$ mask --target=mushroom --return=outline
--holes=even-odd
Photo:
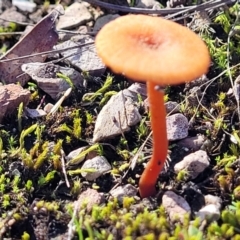
[[[139,15],[127,15],[118,18],[105,25],[99,32],[96,37],[95,43],[98,54],[102,60],[113,72],[122,74],[133,80],[142,81],[146,81],[150,108],[151,125],[153,133],[153,154],[142,175],[139,182],[139,191],[141,197],[146,197],[153,196],[156,192],[155,185],[160,172],[163,168],[167,155],[168,145],[166,125],[166,113],[164,103],[164,92],[159,88],[168,85],[175,85],[191,81],[199,77],[207,72],[210,65],[210,58],[208,50],[205,44],[198,35],[187,28],[169,20],[158,17]]]

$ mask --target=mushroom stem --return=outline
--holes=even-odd
[[[164,166],[165,161],[167,156],[168,146],[167,134],[166,125],[166,112],[164,104],[164,92],[156,90],[156,84],[149,81],[147,83],[147,88],[150,108],[151,120],[151,125],[153,133],[153,152],[152,156],[145,169],[140,179],[139,186],[139,190],[141,198],[152,196],[156,194],[156,189],[155,187],[157,179],[160,173]]]

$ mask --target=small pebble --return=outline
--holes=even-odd
[[[138,8],[145,8],[154,9],[158,9],[158,8],[160,9],[161,7],[159,2],[155,0],[137,0],[136,3],[135,7],[136,6]]]
[[[183,222],[186,215],[190,214],[191,213],[191,209],[189,205],[186,200],[182,197],[178,195],[171,191],[168,191],[164,193],[162,200],[162,204],[166,211],[169,216],[170,220],[173,222],[180,220],[180,222]]]
[[[171,114],[171,115],[175,113],[179,113],[180,111],[180,106],[177,102],[169,101],[165,103],[166,110],[167,114]]]
[[[88,4],[85,2],[76,2],[66,8],[65,13],[66,14],[61,15],[58,22],[57,27],[57,29],[69,29],[80,26],[80,25],[90,21],[91,19],[92,21],[92,16],[90,12],[87,7]]]
[[[75,158],[88,148],[88,146],[84,146],[86,147],[82,147],[74,150],[69,153],[66,158],[68,162],[69,162]],[[84,160],[86,156],[81,156],[83,157],[76,159],[78,160],[73,162],[75,163],[71,163],[71,165],[75,165],[80,163]]]
[[[199,134],[199,135],[192,137],[188,137],[179,141],[177,144],[181,147],[187,148],[188,150],[195,151],[200,150],[200,149],[202,146],[205,140],[205,137],[204,136]]]
[[[182,139],[188,136],[188,121],[186,117],[184,115],[180,113],[177,113],[167,117],[167,136],[169,141],[173,141]]]
[[[113,95],[107,103],[101,110],[97,118],[93,135],[93,142],[97,142],[106,139],[112,138],[125,132],[130,130],[130,126],[134,126],[141,121],[141,116],[139,113],[138,108],[135,103],[134,99],[137,95],[133,92],[128,91],[130,90],[124,90],[126,91],[121,91],[115,95]]]
[[[106,158],[103,156],[97,156],[92,159],[85,161],[81,169],[83,172],[81,174],[85,179],[89,181],[93,181],[104,174],[105,173],[111,170],[111,166],[108,162]],[[95,172],[88,172],[90,169],[94,171]],[[85,173],[84,171],[85,169],[86,171]]]
[[[88,189],[80,194],[77,201],[74,202],[74,204],[78,204],[79,209],[81,209],[82,205],[85,204],[86,204],[87,211],[90,212],[93,206],[95,205],[99,205],[103,203],[105,199],[103,194],[96,191],[96,190],[88,188]]]
[[[37,6],[36,3],[32,2],[33,1],[23,0],[12,0],[12,4],[21,10],[24,11],[31,13],[35,11]]]
[[[135,197],[137,194],[137,190],[138,192],[137,188],[136,188],[130,184],[128,184],[124,186],[120,186],[110,191],[110,194],[114,197],[118,199],[118,201],[122,202],[123,198],[126,197]]]
[[[220,216],[220,211],[218,207],[219,206],[217,206],[213,204],[208,204],[210,205],[207,205],[201,209],[200,209],[198,213],[196,213],[196,217],[199,217],[201,221],[206,220],[208,220],[208,222],[216,221],[219,220]]]
[[[194,179],[208,167],[210,163],[209,162],[210,160],[206,152],[207,151],[200,150],[186,156],[183,160],[177,163],[174,167],[175,172],[178,173],[183,170],[187,172],[190,179]]]
[[[220,197],[209,194],[208,194],[204,196],[205,200],[205,204],[207,205],[214,204],[216,207],[217,205],[219,209],[221,208],[222,204],[222,199]]]

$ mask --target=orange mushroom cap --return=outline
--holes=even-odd
[[[159,85],[177,84],[190,81],[195,79],[207,72],[210,65],[210,58],[208,50],[205,44],[200,37],[186,27],[171,21],[158,17],[142,15],[127,15],[118,18],[105,25],[98,33],[95,43],[98,54],[106,65],[114,72],[124,75],[134,80],[143,81],[151,81]]]

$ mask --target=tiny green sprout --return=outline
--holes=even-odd
[[[123,207],[127,209],[129,209],[131,205],[135,203],[135,201],[133,197],[124,197],[123,200]]]
[[[69,128],[65,122],[64,124],[62,124],[58,127],[56,131],[59,132],[66,132],[70,134],[71,135],[73,135],[73,131],[70,127]]]
[[[236,140],[239,147],[240,147],[240,143],[239,132],[238,130],[233,130],[232,134],[234,138],[234,140]]]
[[[141,104],[142,102],[143,104],[143,99],[141,94],[138,93],[137,96],[137,102]]]
[[[82,119],[79,117],[74,117],[73,122],[73,136],[74,134],[75,138],[80,139],[81,137],[82,130],[81,123]]]
[[[40,177],[38,181],[38,183],[41,187],[42,186],[48,183],[55,178],[55,176],[56,170],[52,170],[54,171],[49,172],[46,176],[45,178],[42,174]]]
[[[30,240],[30,235],[26,232],[24,231],[21,237],[21,240]]]
[[[228,193],[229,185],[229,181],[228,176],[220,175],[217,180],[219,184],[220,189],[225,192],[226,190]]]
[[[158,240],[169,240],[170,238],[169,234],[166,232],[162,232],[159,237]]]
[[[140,123],[138,127],[137,128],[138,138],[139,140],[144,138],[148,135],[149,131],[149,129],[146,124],[146,118],[143,118]]]
[[[169,96],[170,95],[166,94],[164,96],[164,101],[165,103],[169,101]]]
[[[117,149],[118,156],[119,154],[124,160],[128,160],[131,156],[130,152],[127,150],[121,150]]]
[[[102,94],[104,94],[111,86],[113,82],[113,77],[110,75],[108,75],[105,82],[104,81],[104,85],[98,90],[94,93],[90,95],[89,94],[84,96],[82,100],[84,102],[94,102],[95,100],[98,96],[102,96]]]
[[[63,140],[61,139],[60,138],[54,146],[53,151],[54,155],[55,154],[61,155],[61,152]]]
[[[19,213],[14,213],[13,216],[14,219],[19,221],[20,219],[21,221],[22,217]]]
[[[45,125],[38,125],[35,131],[36,136],[37,138],[37,140],[40,144],[42,141],[42,135],[45,128]]]
[[[92,184],[92,189],[97,190],[101,189],[100,188],[100,186],[95,183]]]
[[[239,147],[238,146],[234,144],[230,144],[229,148],[232,153],[234,156],[238,157],[239,153]]]
[[[33,160],[32,156],[31,155],[27,153],[26,149],[22,149],[19,154],[20,159],[22,159],[23,164],[29,168],[33,168],[34,163]]]
[[[225,13],[224,12],[220,14],[215,18],[214,22],[216,23],[220,23],[218,24],[222,25],[223,28],[225,32],[226,33],[228,34],[231,28],[231,24],[229,19]]]
[[[99,104],[100,107],[104,106],[111,97],[117,94],[117,92],[115,91],[110,91],[105,93],[103,98],[101,100]]]
[[[74,158],[67,163],[67,165],[74,165],[78,164],[82,161],[83,161],[86,155],[93,151],[97,151],[101,157],[102,153],[103,155],[103,150],[101,145],[97,143],[91,146],[87,149],[83,151]]]
[[[44,206],[48,211],[52,212],[56,212],[59,208],[58,204],[55,202],[45,202]]]
[[[224,92],[220,92],[220,94],[218,94],[218,97],[219,101],[224,101],[226,98],[226,93]]]
[[[234,234],[234,227],[229,225],[230,224],[222,224],[221,227],[222,232],[224,239],[228,239],[232,237]]]
[[[223,125],[223,119],[224,121],[223,117],[217,117],[219,118],[215,119],[214,124],[214,128],[217,130],[221,129],[221,128]]]
[[[68,135],[66,135],[65,140],[67,144],[70,144],[72,140],[70,136]]]
[[[31,192],[33,189],[33,184],[32,180],[27,180],[26,184],[25,185],[26,190],[29,192]]]
[[[44,200],[41,200],[36,203],[36,207],[39,209],[43,207],[44,207],[45,203]]]
[[[24,138],[33,132],[34,132],[38,125],[39,124],[35,124],[33,125],[28,128],[24,130],[22,130],[19,141],[20,145],[18,149],[10,156],[13,157],[19,153],[24,147]]]
[[[49,148],[47,146],[43,149],[42,153],[40,153],[35,162],[33,167],[35,170],[39,169],[47,158],[48,158],[49,154]]]
[[[177,181],[182,182],[186,181],[188,179],[189,175],[187,170],[182,170],[178,172],[176,179]]]
[[[230,166],[237,158],[237,157],[233,155],[229,155],[226,153],[225,152],[223,158],[218,157],[220,156],[216,157],[216,161],[218,166]]]
[[[233,191],[233,193],[234,199],[239,200],[240,200],[240,186],[237,186]]]
[[[238,221],[234,213],[230,211],[226,210],[223,210],[221,216],[221,220],[222,218],[223,222],[229,224],[234,227],[238,227]]]
[[[122,164],[119,168],[119,171],[122,172],[129,168],[130,163],[129,162],[127,163]]]
[[[12,182],[12,192],[17,193],[19,192],[19,187],[18,186],[21,180],[19,176],[15,175],[17,176],[14,176],[14,178]]]
[[[46,184],[45,179],[43,175],[41,175],[38,180],[38,185],[40,186],[44,186]]]
[[[66,172],[71,176],[76,175],[78,175],[82,173],[92,173],[96,172],[96,169],[92,168],[88,168],[90,169],[82,169],[70,170]]]
[[[51,160],[53,164],[53,166],[55,170],[60,169],[61,169],[62,164],[61,161],[60,157],[61,159],[60,155],[52,155],[51,158]]]
[[[27,84],[28,86],[28,90],[31,91],[36,91],[38,88],[37,84],[36,84],[32,82],[28,82]]]
[[[71,189],[71,194],[74,196],[78,196],[80,192],[82,187],[82,183],[81,183],[80,179],[77,179],[73,181],[73,185]]]
[[[69,88],[70,86],[73,90],[75,86],[74,85],[71,79],[67,76],[61,73],[57,73],[57,75],[56,73],[57,77],[61,78],[67,82],[69,86]]]
[[[10,206],[10,200],[11,200],[9,195],[8,194],[4,194],[3,197],[2,203],[2,207],[5,209]]]
[[[2,44],[1,48],[0,49],[0,54],[3,54],[7,52],[8,46],[6,44]],[[1,32],[1,31],[0,30],[0,32]]]
[[[18,129],[20,133],[22,130],[22,123],[23,109],[23,102],[22,102],[19,104],[17,117],[18,121]]]
[[[87,111],[85,112],[86,118],[86,123],[90,125],[91,124],[93,123],[94,119],[93,115]]]
[[[8,149],[11,151],[15,150],[15,146],[17,143],[17,138],[13,136],[10,136],[8,139]]]

